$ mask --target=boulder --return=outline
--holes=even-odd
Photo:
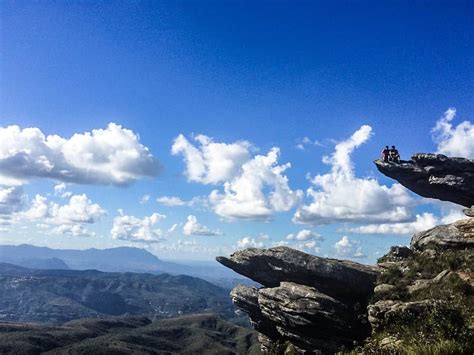
[[[388,162],[377,160],[374,162],[378,170],[385,175],[394,179],[401,183],[403,186],[424,197],[437,199],[445,201],[450,201],[468,207],[474,206],[474,161],[469,159],[461,158],[452,158],[439,154],[418,153],[413,155],[410,161],[401,161],[400,163]]]
[[[437,226],[431,229],[415,234],[411,241],[411,246],[413,250],[422,251],[428,249],[462,249],[474,247],[474,218],[469,218],[467,219],[460,220],[450,224]]]
[[[370,335],[370,327],[367,321],[343,303],[320,292],[315,288],[290,282],[282,282],[280,286],[273,288],[263,288],[259,290],[258,302],[262,313],[266,319],[270,319],[276,324],[277,330],[283,338],[288,340],[297,346],[304,349],[318,349],[324,352],[334,352],[345,347],[350,347],[355,340],[362,340]]]
[[[434,314],[435,310],[445,310],[449,309],[449,305],[444,301],[434,300],[429,300],[406,302],[387,300],[382,300],[368,306],[368,318],[373,330],[380,332],[386,327],[391,327],[396,323],[405,324],[409,324],[417,319],[423,319],[424,316]]]
[[[467,209],[463,209],[463,213],[467,216],[470,217],[474,217],[474,206],[471,206],[471,207]]]
[[[312,287],[323,293],[335,298],[349,303],[366,302],[372,294],[375,281],[379,272],[378,268],[349,261],[317,257],[303,252],[286,247],[276,247],[268,249],[251,248],[235,252],[230,258],[222,257],[216,257],[217,261],[237,272],[267,287],[278,287],[281,282],[291,282]]]
[[[388,293],[394,290],[395,288],[395,286],[390,284],[378,284],[374,289],[374,293],[377,294],[381,294]]]

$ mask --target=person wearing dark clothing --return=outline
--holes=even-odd
[[[382,159],[384,162],[388,162],[389,158],[389,155],[390,151],[389,146],[385,146],[385,147],[382,152],[381,155],[382,155]]]
[[[400,156],[398,151],[394,145],[392,145],[392,147],[389,151],[389,157],[390,161],[398,163],[400,163]]]

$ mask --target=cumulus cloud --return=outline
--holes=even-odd
[[[162,238],[162,230],[153,227],[160,221],[167,216],[155,213],[149,216],[145,216],[142,220],[137,217],[124,214],[123,210],[119,209],[119,215],[114,218],[113,225],[111,232],[112,239],[122,240],[126,240],[134,242],[159,242]]]
[[[54,135],[46,135],[38,128],[28,128],[22,129],[17,126],[0,127],[0,163],[1,169],[0,178],[10,185],[19,185],[35,178],[49,178],[65,182],[71,182],[83,184],[108,184],[121,185],[128,184],[144,176],[155,176],[159,168],[159,164],[146,147],[140,144],[138,135],[133,132],[114,123],[110,123],[106,129],[95,129],[90,132],[75,134],[69,139]]]
[[[91,232],[84,228],[82,225],[78,224],[68,225],[70,224],[65,224],[54,228],[50,231],[54,234],[56,234],[77,237],[94,237],[97,235],[93,232]]]
[[[286,240],[290,242],[285,243],[281,243],[278,245],[288,245],[296,249],[306,252],[320,252],[320,243],[323,239],[323,237],[317,233],[314,232],[308,229],[304,229],[295,233],[287,234]]]
[[[54,194],[55,196],[59,196],[63,198],[68,198],[72,196],[72,193],[68,191],[66,191],[66,184],[64,183],[59,183],[61,184],[56,184],[54,187]]]
[[[258,241],[253,238],[247,236],[237,241],[237,245],[236,245],[238,249],[244,249],[253,247],[254,248],[262,248],[264,245],[264,243],[260,241]]]
[[[449,108],[439,120],[437,121],[435,126],[432,131],[434,141],[437,145],[437,152],[443,154],[450,156],[461,157],[472,159],[474,159],[474,125],[469,121],[464,121],[455,126],[452,123],[456,115],[456,108]]]
[[[434,227],[438,224],[439,220],[431,213],[424,213],[422,214],[417,214],[414,221],[406,222],[392,223],[370,224],[351,228],[348,230],[355,233],[368,234],[387,234],[408,235],[412,235],[418,232],[430,229]]]
[[[313,140],[308,137],[305,137],[299,141],[296,146],[297,149],[301,150],[305,150],[307,146],[314,146],[323,147],[324,145],[320,142],[317,140]]]
[[[335,243],[334,246],[337,256],[347,258],[363,258],[367,256],[362,252],[362,248],[360,245],[360,241],[354,240],[350,240],[347,236],[343,236],[340,240]]]
[[[288,183],[288,178],[283,174],[292,164],[277,165],[280,152],[278,148],[272,148],[267,155],[257,155],[251,160],[242,165],[242,169],[240,174],[236,176],[230,181],[224,183],[224,192],[222,193],[217,190],[212,191],[209,198],[215,213],[223,217],[230,219],[256,219],[265,220],[270,218],[274,212],[284,211],[288,211],[298,203],[302,196],[302,191],[299,190],[295,191],[291,190]]]
[[[93,203],[85,194],[72,196],[67,204],[63,205],[48,201],[46,197],[37,194],[34,199],[33,199],[29,208],[16,214],[15,217],[18,221],[30,221],[39,220],[51,224],[70,224],[85,223],[90,224],[98,222],[107,212],[103,209],[97,203]]]
[[[302,206],[295,213],[293,221],[297,223],[304,223],[316,225],[344,222],[364,223],[379,222],[383,223],[408,221],[412,216],[409,208],[414,202],[406,189],[399,184],[395,184],[389,187],[380,184],[373,178],[359,178],[355,176],[351,155],[354,150],[369,139],[372,133],[371,126],[363,125],[348,139],[337,144],[333,155],[322,158],[324,163],[331,165],[331,171],[327,174],[315,176],[311,181],[313,185],[305,192],[312,202]]]
[[[181,133],[173,143],[171,151],[173,155],[182,155],[186,166],[186,174],[188,181],[198,182],[205,184],[214,184],[226,181],[233,177],[238,171],[243,163],[250,159],[249,149],[251,146],[249,142],[245,141],[240,141],[228,144],[224,143],[216,143],[210,138],[204,135],[198,135],[193,139],[197,142],[198,146],[193,145]]]
[[[303,229],[296,233],[289,234],[286,238],[287,240],[306,241],[311,239],[318,240],[322,240],[322,237],[318,234],[308,229]]]
[[[214,231],[205,226],[200,224],[197,219],[195,215],[189,215],[186,222],[183,227],[183,233],[186,235],[193,235],[210,236],[214,236],[222,234],[218,231]]]
[[[140,200],[140,204],[144,204],[148,203],[150,199],[150,195],[146,194],[142,196]]]
[[[11,224],[12,220],[12,215],[22,209],[24,205],[26,198],[22,188],[14,186],[4,187],[0,186],[0,225],[6,225]]]
[[[157,202],[163,205],[172,207],[179,206],[183,206],[187,204],[187,202],[182,200],[181,198],[174,196],[161,196],[156,199]]]

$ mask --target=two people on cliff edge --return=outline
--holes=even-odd
[[[385,146],[385,147],[382,152],[382,160],[385,162],[391,162],[400,163],[400,156],[398,151],[394,145],[391,146],[393,147]]]

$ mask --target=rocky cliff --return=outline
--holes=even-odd
[[[232,290],[231,297],[236,306],[248,314],[254,327],[260,334],[259,338],[264,352],[272,352],[281,347],[285,347],[290,343],[300,351],[310,351],[317,349],[327,352],[335,352],[339,350],[351,348],[355,342],[364,340],[370,333],[370,326],[367,320],[366,309],[378,275],[378,268],[352,262],[318,257],[285,247],[277,247],[269,249],[248,249],[236,252],[230,258],[218,257],[219,262],[241,274],[247,276],[263,285],[260,289],[240,285]]]
[[[237,307],[248,314],[252,324],[258,332],[262,351],[268,354],[307,353],[333,354],[337,352],[350,352],[354,354],[416,354],[420,353],[441,354],[472,354],[474,350],[474,217],[474,207],[463,210],[468,218],[413,235],[410,247],[394,247],[372,267],[345,260],[322,258],[285,247],[266,249],[252,248],[238,251],[229,257],[217,257],[220,263],[261,284],[261,288],[238,286],[231,291],[231,299]],[[410,162],[393,163],[375,162],[378,169],[420,195],[454,202],[469,207],[474,205],[474,161],[431,154],[415,154]]]
[[[376,160],[375,165],[381,173],[396,180],[407,188],[424,197],[433,198],[445,201],[450,201],[468,207],[474,206],[474,161],[463,158],[452,158],[439,154],[418,153],[413,155],[410,161],[403,161],[399,164],[391,162],[384,162],[381,160]]]

